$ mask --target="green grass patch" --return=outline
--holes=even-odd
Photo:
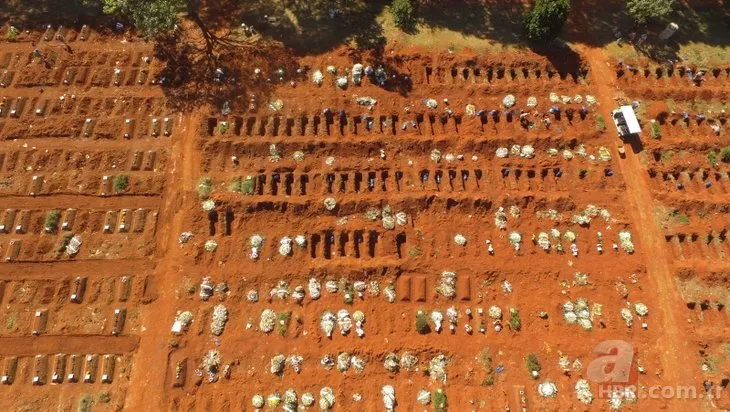
[[[80,398],[78,408],[78,412],[90,412],[92,408],[93,403],[93,399],[92,395],[88,394],[85,394]]]
[[[9,26],[6,32],[6,39],[9,40],[13,40],[19,36],[20,32],[17,28],[11,25],[12,26]]]
[[[250,176],[246,176],[241,183],[241,193],[245,194],[246,195],[253,195],[255,190],[256,185],[256,181],[254,177]]]
[[[661,136],[660,128],[659,124],[656,120],[652,120],[650,123],[650,134],[653,139],[659,139]]]
[[[596,125],[596,129],[600,132],[602,133],[606,131],[606,123],[604,118],[601,114],[597,114],[595,117]]]
[[[483,386],[491,386],[494,384],[494,380],[495,376],[494,371],[492,364],[492,359],[490,351],[488,347],[485,347],[481,353],[481,357],[482,363],[485,369],[487,374],[482,383]]]
[[[720,158],[723,162],[728,163],[730,163],[730,146],[727,146],[720,149]]]
[[[509,322],[512,329],[516,331],[522,330],[521,329],[521,319],[519,311],[519,309],[515,307],[511,307],[513,308],[510,308],[510,318]]]
[[[684,225],[688,225],[689,223],[689,219],[687,215],[676,209],[675,209],[670,212],[670,217],[675,223]]]
[[[198,183],[197,190],[199,198],[204,200],[209,198],[212,192],[212,182],[211,178],[207,177],[202,177]]]
[[[408,253],[409,257],[414,258],[419,256],[423,253],[422,252],[419,248],[414,246],[414,247],[409,248]]]
[[[426,334],[431,330],[428,324],[428,320],[426,312],[424,309],[419,309],[416,314],[415,326],[418,333],[421,334]]]
[[[290,324],[292,311],[285,311],[277,313],[277,331],[280,336],[285,336],[288,330]]]
[[[129,179],[127,175],[118,175],[114,177],[113,186],[116,193],[121,193],[125,191],[128,187],[129,183]]]
[[[533,379],[536,379],[540,376],[535,376],[534,372],[541,372],[541,365],[537,357],[534,353],[530,353],[526,359],[526,366],[528,371],[530,375]]]
[[[61,214],[60,210],[55,209],[48,212],[45,219],[44,224],[44,230],[49,233],[55,232],[57,230]]]
[[[448,410],[448,400],[446,395],[443,389],[437,389],[433,394],[432,405],[433,403],[434,412],[444,412]]]
[[[708,153],[707,157],[710,164],[714,167],[716,167],[718,164],[717,153],[714,151],[712,151]]]
[[[675,154],[675,152],[671,150],[668,150],[661,153],[660,160],[665,163],[671,161]]]
[[[242,190],[242,179],[239,177],[234,177],[231,181],[230,185],[229,186],[229,190],[232,192],[241,192]]]

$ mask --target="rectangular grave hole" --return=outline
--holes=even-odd
[[[346,186],[348,179],[349,178],[347,173],[341,173],[340,176],[340,183],[339,190],[341,193],[345,193],[346,191]]]
[[[306,195],[307,193],[307,185],[309,182],[309,178],[307,174],[302,174],[304,175],[301,175],[299,180],[301,181],[299,182],[300,188],[300,195]]]
[[[363,241],[363,231],[361,230],[356,230],[354,233],[353,237],[353,241],[354,257],[359,259],[361,257],[360,250],[360,246],[362,245]]]
[[[349,234],[346,232],[341,232],[339,238],[338,251],[338,255],[341,257],[346,257],[347,255],[347,245],[349,242]]]
[[[396,250],[398,258],[403,258],[403,248],[406,243],[406,235],[403,231],[402,233],[399,233],[396,237]]]
[[[376,251],[377,245],[379,241],[379,236],[377,231],[370,231],[369,233],[368,248],[368,253],[369,257],[374,258],[376,255]]]
[[[359,193],[360,191],[362,180],[362,173],[358,171],[354,173],[354,189],[355,193]]]
[[[321,237],[320,235],[316,233],[312,235],[310,243],[311,257],[316,259],[317,255],[317,249],[321,241]]]
[[[332,249],[334,245],[335,241],[335,236],[333,230],[326,231],[324,236],[325,238],[324,240],[323,255],[325,259],[331,259],[332,255]]]

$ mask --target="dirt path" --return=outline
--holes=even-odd
[[[156,406],[161,410],[166,409],[166,383],[168,347],[170,335],[169,329],[175,312],[176,290],[182,278],[179,255],[178,234],[187,229],[184,224],[185,212],[185,204],[195,197],[195,173],[198,162],[195,150],[195,142],[197,135],[195,116],[181,118],[181,124],[177,125],[179,139],[173,147],[171,157],[173,164],[169,169],[168,183],[163,198],[157,239],[160,257],[157,270],[160,295],[153,304],[154,310],[147,310],[145,318],[141,322],[144,326],[136,362],[139,365],[149,364],[157,367],[138,368],[132,372],[126,406],[131,410],[144,410]],[[149,384],[155,384],[156,391],[147,391]]]
[[[639,154],[633,152],[627,144],[626,158],[621,160],[618,164],[625,179],[628,203],[627,208],[633,219],[641,229],[634,232],[638,237],[636,244],[650,257],[646,262],[648,277],[661,305],[658,310],[661,314],[662,324],[657,326],[662,328],[665,337],[656,344],[662,348],[662,360],[664,384],[671,385],[691,382],[682,382],[687,375],[682,373],[682,355],[690,352],[678,326],[674,311],[681,304],[682,300],[677,288],[667,252],[663,242],[663,234],[655,222],[654,205],[647,179],[648,175],[640,161]],[[593,75],[593,82],[600,105],[599,109],[608,124],[609,133],[614,133],[614,127],[611,121],[611,115],[616,87],[605,58],[601,50],[588,47],[580,47],[581,52],[589,62]],[[615,143],[620,144],[619,139],[615,137]]]
[[[70,353],[103,354],[124,354],[133,352],[139,344],[139,336],[121,336],[117,337],[94,335],[56,335],[44,335],[36,337],[0,337],[0,356],[32,356],[40,354]]]

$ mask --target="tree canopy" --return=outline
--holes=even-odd
[[[568,17],[570,6],[569,0],[537,0],[534,6],[524,17],[524,22],[526,34],[529,40],[543,42],[555,39],[560,33]]]
[[[672,10],[674,0],[627,0],[627,10],[630,16],[639,24],[643,24],[650,20],[657,19],[667,16]]]
[[[166,33],[172,30],[178,22],[178,15],[187,5],[186,0],[104,0],[103,11],[108,14],[117,14],[129,20],[130,22],[144,37],[149,38]]]

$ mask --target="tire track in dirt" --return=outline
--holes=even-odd
[[[0,356],[33,356],[41,354],[71,353],[100,354],[124,354],[133,352],[138,346],[140,338],[132,335],[122,336],[79,335],[45,335],[36,337],[0,337]]]
[[[626,158],[621,160],[618,164],[625,179],[629,213],[633,215],[633,221],[642,226],[637,232],[640,239],[639,243],[649,257],[646,262],[648,274],[661,306],[662,320],[663,340],[656,344],[663,349],[662,353],[663,377],[666,385],[687,384],[692,382],[682,382],[689,374],[682,373],[684,368],[681,362],[683,353],[690,353],[686,342],[678,326],[674,311],[682,302],[663,242],[663,234],[655,223],[653,201],[647,178],[647,172],[641,164],[638,154],[627,149]],[[607,68],[606,59],[601,50],[582,45],[581,51],[591,65],[598,100],[602,103],[600,110],[605,119],[612,119],[610,111],[614,100],[615,84]],[[620,143],[617,138],[615,143]]]
[[[0,280],[57,280],[67,276],[106,277],[112,275],[142,275],[150,271],[152,262],[148,259],[124,259],[120,260],[99,259],[95,260],[71,260],[60,262],[26,262],[9,264],[12,269],[0,272]]]
[[[68,194],[54,193],[52,194],[42,194],[34,196],[26,196],[12,195],[6,196],[0,195],[0,208],[11,208],[17,205],[22,205],[23,209],[47,209],[51,198],[53,202],[54,208],[60,209],[69,208],[100,209],[141,208],[156,208],[160,206],[160,197],[157,195],[142,195],[126,194],[122,196],[109,196],[105,197],[83,194]]]
[[[168,361],[170,349],[168,343],[170,335],[169,330],[176,304],[176,288],[182,279],[179,253],[178,234],[188,228],[185,224],[186,210],[191,210],[191,203],[197,200],[196,182],[199,160],[196,153],[197,125],[199,119],[195,116],[183,117],[177,128],[180,132],[171,153],[172,167],[168,168],[168,175],[158,227],[158,247],[160,259],[156,270],[159,294],[152,307],[147,309],[140,322],[143,328],[136,364],[154,364],[158,367],[138,368],[133,370],[125,406],[131,410],[166,409]],[[160,389],[150,392],[146,387],[151,381]]]

